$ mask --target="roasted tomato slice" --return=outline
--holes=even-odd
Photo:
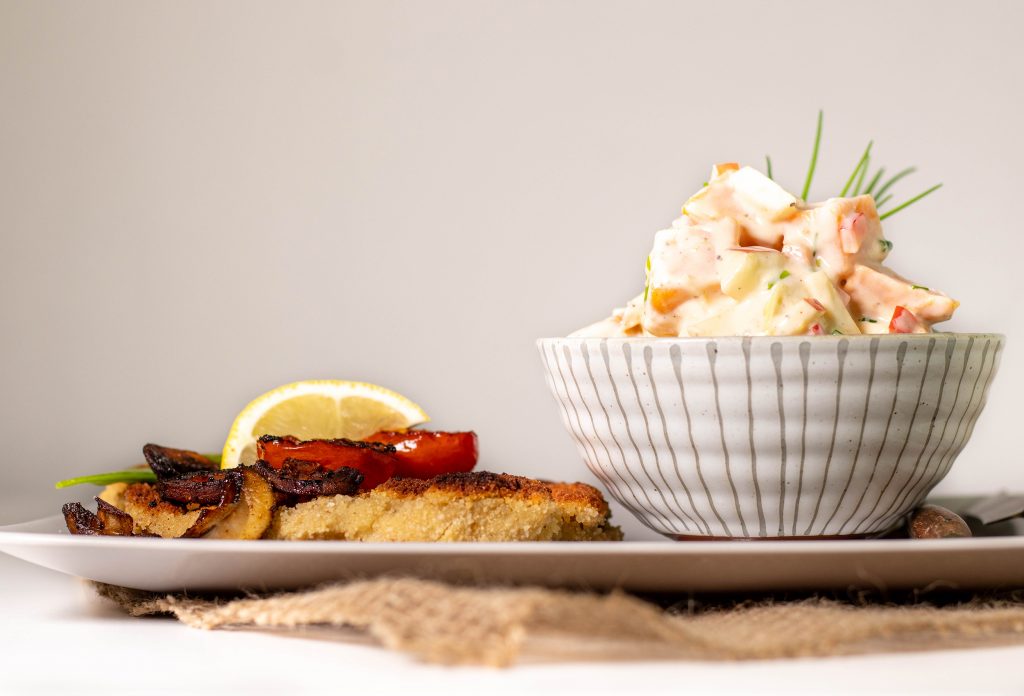
[[[303,441],[291,436],[280,436],[264,435],[257,441],[257,457],[276,469],[281,469],[288,459],[314,462],[330,470],[336,470],[346,466],[364,475],[360,490],[369,490],[386,481],[396,474],[398,463],[395,448],[386,444],[374,442],[359,442],[346,439],[324,439]]]
[[[384,443],[395,447],[394,457],[398,460],[397,475],[412,478],[428,479],[441,474],[471,471],[476,464],[478,457],[477,435],[473,432],[445,432],[423,431],[395,432],[382,431],[365,439],[369,442]]]

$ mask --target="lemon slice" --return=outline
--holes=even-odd
[[[361,439],[381,430],[403,430],[428,421],[428,417],[421,407],[398,393],[373,384],[336,380],[309,380],[285,385],[263,394],[248,404],[239,414],[232,425],[222,453],[221,468],[229,468],[254,462],[256,458],[256,440],[263,435],[291,435],[301,439],[330,438]]]

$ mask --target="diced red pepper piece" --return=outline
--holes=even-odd
[[[808,333],[811,335],[824,335],[824,329],[820,323],[814,323],[810,328]]]
[[[901,333],[922,333],[928,330],[921,321],[909,310],[902,306],[897,306],[894,311],[892,318],[889,325],[889,332],[898,334]]]
[[[393,432],[383,431],[366,438],[368,442],[384,443],[395,447],[394,457],[398,460],[396,474],[405,477],[426,479],[446,473],[471,471],[477,463],[478,455],[478,442],[475,432],[445,432],[423,431]]]

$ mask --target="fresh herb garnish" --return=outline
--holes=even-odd
[[[82,484],[106,485],[121,482],[153,482],[157,480],[156,476],[150,469],[135,469],[130,470],[104,473],[77,477],[60,481],[55,484],[55,488],[59,489]]]
[[[889,179],[886,183],[882,185],[878,191],[874,196],[876,200],[881,200],[885,193],[897,182],[901,179],[916,171],[916,167],[909,167],[903,170],[902,170]]]
[[[870,155],[869,153],[860,172],[852,195],[855,197],[861,195],[861,191],[865,177],[870,167]]]
[[[831,333],[833,335],[846,335],[837,329],[833,329]]]
[[[878,183],[885,170],[884,167],[881,167],[870,181],[868,187],[865,189],[864,194],[867,195],[871,194]]]
[[[912,289],[917,290],[921,290],[930,291],[930,288],[926,287],[927,286],[915,285],[911,285]]]
[[[779,280],[783,280],[791,275],[788,270],[783,270],[780,274],[777,281],[773,281],[768,284],[767,289],[771,290],[776,284]]]
[[[883,252],[887,253],[891,251],[893,247],[893,243],[889,240],[885,239],[880,239],[879,242],[882,248]]]
[[[872,323],[876,323],[879,321],[878,320],[871,318],[865,317],[861,317],[860,321],[863,322]]]
[[[881,215],[879,219],[883,220],[892,215],[900,211],[927,196],[942,187],[943,183],[940,183],[917,195],[893,209]]]
[[[76,477],[60,481],[55,484],[55,488],[59,489],[82,484],[105,485],[121,482],[133,483],[138,482],[154,482],[158,479],[151,469],[145,467],[141,464],[138,468]],[[205,454],[201,455],[219,467],[222,459],[222,452]]]
[[[842,190],[840,193],[840,197],[845,197],[850,188],[861,171],[866,166],[870,156],[870,151],[874,141],[869,141],[869,142],[865,150]]]
[[[819,109],[815,139],[811,158],[801,197],[805,201],[807,200],[815,171],[819,152],[823,123],[823,110]]]
[[[877,211],[892,198],[892,194],[887,194],[891,187],[903,178],[916,171],[914,167],[905,168],[889,178],[884,180],[885,167],[880,167],[869,178],[873,141],[869,141],[854,169],[849,176],[838,197],[870,195],[875,199],[875,206]],[[809,194],[819,155],[823,124],[823,110],[819,111],[813,149],[809,166],[801,196],[805,202]],[[939,188],[942,184],[938,184],[880,216],[883,220],[925,197]],[[771,158],[766,154],[765,159],[768,178],[774,180]]]

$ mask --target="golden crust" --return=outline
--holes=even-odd
[[[583,483],[552,483],[511,475],[486,472],[471,472],[442,475],[429,480],[393,478],[371,491],[355,496],[324,497],[279,510],[269,533],[272,539],[337,539],[371,541],[519,541],[542,540],[620,540],[622,531],[608,523],[608,507],[599,491]]]
[[[355,496],[324,496],[290,507],[273,507],[273,493],[264,480],[252,471],[263,487],[245,488],[236,505],[189,510],[163,499],[154,485],[142,483],[109,487],[103,495],[134,518],[136,533],[173,537],[202,535],[221,538],[340,539],[355,541],[562,541],[622,540],[621,530],[609,523],[609,507],[600,492],[588,484],[550,482],[513,475],[478,472],[446,474],[427,480],[394,478],[372,490]],[[244,533],[236,529],[239,518],[251,519],[254,500],[265,513],[260,525]]]
[[[535,498],[551,499],[560,504],[573,504],[593,507],[606,517],[609,513],[609,508],[600,491],[589,485],[578,482],[552,482],[504,473],[499,474],[482,471],[445,474],[427,480],[395,477],[385,482],[375,489],[378,493],[398,497],[420,496],[429,493],[447,493],[469,498],[492,497],[501,497],[526,499]]]

